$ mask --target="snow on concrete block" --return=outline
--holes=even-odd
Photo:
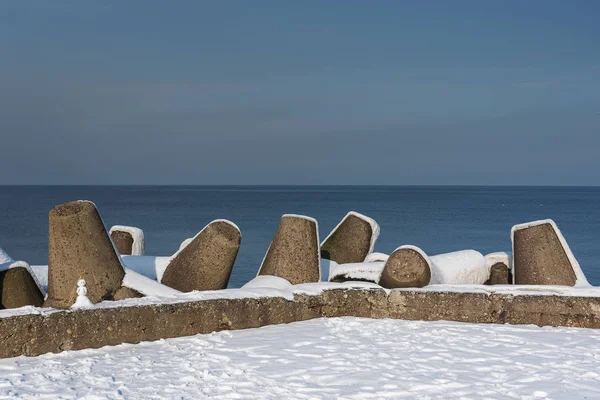
[[[512,252],[494,252],[488,254],[484,256],[488,268],[496,264],[501,263],[505,265],[510,269],[512,269]]]
[[[127,268],[123,282],[123,287],[119,290],[126,291],[124,290],[131,291],[135,293],[139,293],[139,296],[129,296],[132,297],[148,296],[161,297],[171,297],[181,293],[181,292],[158,282],[131,269]]]
[[[180,251],[186,247],[192,242],[194,238],[186,238],[180,245],[178,251]]]
[[[512,254],[509,252],[496,252],[485,255],[486,266],[490,271],[490,278],[484,283],[487,285],[513,284],[512,269]]]
[[[87,283],[88,296],[92,303],[113,299],[116,292],[120,287],[125,273],[119,257],[95,205],[89,201],[74,201],[55,206],[49,213],[48,282],[48,296],[43,306],[48,307],[69,308],[76,298],[76,286],[78,279],[85,279]]]
[[[130,255],[143,256],[145,253],[145,243],[143,231],[139,228],[131,226],[116,225],[110,228],[110,235],[117,250],[122,255]]]
[[[389,255],[383,253],[375,252],[370,254],[366,257],[364,261],[365,263],[376,262],[384,262],[384,263],[388,260],[389,256]]]
[[[429,257],[431,269],[431,279],[430,284],[484,284],[489,278],[490,273],[483,255],[475,250],[462,250],[454,252],[437,255]]]
[[[244,289],[267,288],[282,290],[291,290],[292,286],[290,282],[283,278],[277,276],[265,275],[259,275],[241,287]]]
[[[318,224],[315,219],[301,215],[287,214],[282,216],[279,226],[266,254],[258,273],[258,275],[271,275],[283,278],[294,284],[317,282],[321,281],[320,251],[319,247]]]
[[[330,275],[329,282],[338,282],[357,281],[370,282],[378,284],[380,280],[385,263],[384,261],[375,261],[371,262],[339,264],[330,269]]]
[[[431,265],[429,258],[421,249],[415,246],[405,245],[395,250],[390,256],[384,265],[379,284],[384,287],[389,289],[396,288],[421,287],[425,286],[429,284],[432,276]]]
[[[373,219],[359,213],[351,211],[340,222],[325,239],[321,245],[321,257],[325,259],[329,259],[334,261],[338,264],[363,262],[368,255],[373,252],[375,244],[380,232],[379,225]]]
[[[187,246],[183,246],[173,257],[161,278],[161,283],[180,291],[185,292],[197,290],[218,290],[227,288],[229,280],[239,249],[241,241],[241,233],[238,227],[230,221],[220,219],[213,221],[200,231]]]
[[[44,301],[44,292],[40,283],[27,262],[21,261],[14,261],[0,248],[0,256],[4,262],[0,264],[0,290],[1,298],[0,309],[6,309],[17,308],[30,305],[31,306],[41,307]]]
[[[554,221],[547,219],[513,226],[511,230],[511,236],[513,247],[514,284],[564,285],[569,286],[590,286],[586,278],[569,246]]]
[[[14,261],[13,260],[1,247],[0,250],[0,264],[4,264],[10,262]]]

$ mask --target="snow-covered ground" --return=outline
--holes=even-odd
[[[600,398],[600,330],[520,326],[348,318],[314,320],[247,330],[224,332],[129,345],[123,345],[28,358],[24,357],[0,360],[0,395],[27,398],[38,396],[45,398],[130,399],[162,398],[299,399],[352,398],[358,399],[435,398],[521,398],[526,399],[549,398],[557,399]]]

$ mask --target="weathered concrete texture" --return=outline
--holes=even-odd
[[[316,221],[311,218],[291,215],[284,215],[259,271],[259,275],[272,275],[281,277],[293,284],[316,282],[320,281],[320,267],[318,233]]]
[[[576,282],[576,277],[573,268],[556,232],[550,222],[515,230],[513,235],[514,263],[515,284],[565,285],[574,286]]]
[[[143,297],[145,296],[136,290],[125,286],[121,286],[115,293],[114,295],[114,299],[115,301],[122,300],[130,298],[138,298]]]
[[[490,271],[490,278],[483,284],[488,285],[503,285],[512,284],[513,279],[511,270],[509,268],[505,263],[499,262],[491,266]]]
[[[44,301],[44,295],[38,287],[27,269],[23,267],[16,267],[0,272],[0,283],[1,303],[0,308],[5,309],[16,308],[29,305],[41,307]]]
[[[48,284],[48,297],[43,306],[62,308],[71,307],[76,297],[77,280],[81,278],[86,279],[89,299],[94,303],[104,300],[112,300],[115,293],[120,287],[124,276],[124,271],[110,238],[107,233],[102,220],[94,204],[87,201],[76,201],[57,205],[49,213]]]
[[[112,240],[119,254],[124,255],[132,255],[133,243],[134,241],[132,235],[128,232],[121,231],[117,230],[113,230],[110,234]]]
[[[238,228],[233,224],[223,220],[218,220],[210,223],[184,248],[178,253],[168,266],[162,278],[161,283],[184,292],[196,290],[218,290],[226,288],[238,253],[241,241],[241,234]]]
[[[428,285],[431,279],[431,270],[428,262],[421,253],[411,248],[405,248],[401,247],[393,252],[387,260],[381,276],[379,284],[386,288],[398,288],[421,287]]]
[[[321,257],[327,259],[334,261],[339,264],[363,262],[369,253],[371,247],[371,243],[375,234],[370,223],[366,220],[352,213],[348,213],[341,222],[329,235],[321,245]]]
[[[305,320],[322,317],[338,317],[349,316],[373,318],[391,318],[413,320],[444,320],[477,323],[501,323],[600,328],[600,298],[538,295],[518,295],[392,290],[389,295],[383,290],[340,289],[326,291],[317,296],[297,295],[294,302],[279,298],[209,300],[172,304],[54,312],[46,315],[34,314],[0,318],[0,358],[24,355],[32,356],[45,353],[155,340],[224,330],[243,329]]]

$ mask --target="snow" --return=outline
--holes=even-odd
[[[485,258],[487,267],[491,269],[492,266],[497,263],[504,263],[508,268],[512,270],[512,252],[495,252],[485,255],[484,258]]]
[[[353,216],[361,219],[370,224],[372,232],[368,254],[370,254],[373,252],[375,245],[380,233],[380,228],[375,220],[367,216],[354,211],[349,211],[346,215],[322,242],[321,247],[329,238],[342,224],[348,217]]]
[[[385,263],[386,262],[364,262],[362,263],[354,263],[336,264],[335,267],[330,270],[330,279],[331,279],[337,276],[345,276],[350,279],[365,280],[375,282],[379,282]]]
[[[110,235],[115,231],[119,231],[128,233],[132,236],[133,240],[132,249],[132,255],[143,256],[145,253],[145,244],[144,235],[143,231],[139,228],[131,226],[115,225],[110,228]]]
[[[365,263],[374,262],[385,262],[389,259],[389,255],[383,253],[375,252],[370,254],[366,257],[364,261]]]
[[[5,271],[10,269],[19,267],[24,268],[28,271],[31,276],[39,289],[41,293],[45,295],[47,291],[47,272],[46,275],[46,284],[44,285],[43,281],[39,279],[33,268],[25,261],[14,261],[4,250],[0,248],[0,271]]]
[[[294,214],[284,214],[281,218],[285,218],[287,217],[304,219],[315,223],[316,234],[317,254],[319,266],[319,281],[323,280],[322,261],[320,251],[319,238],[319,234],[318,221],[311,217],[302,215]],[[264,256],[259,269],[256,276],[260,276],[260,272],[264,264],[264,262],[272,244],[272,241]]]
[[[75,303],[70,308],[88,308],[93,306],[93,303],[88,299],[87,294],[86,282],[83,278],[77,281],[77,297]]]
[[[539,220],[513,226],[511,230],[511,241],[513,245],[513,266],[514,264],[514,235],[515,231],[545,224],[550,224],[554,230],[570,262],[576,277],[576,282],[575,286],[591,286],[587,280],[579,264],[562,233],[554,221],[550,219],[546,219],[544,220]]]
[[[158,277],[162,278],[166,269],[172,260],[171,256],[166,257],[158,256],[132,256],[124,255],[126,256],[121,256],[122,262],[126,268],[127,268],[154,280],[159,281]]]
[[[244,285],[243,284],[242,289],[265,288],[272,288],[284,291],[289,289],[293,286],[289,281],[283,278],[277,276],[267,275],[261,275],[256,277]]]
[[[149,278],[130,269],[126,268],[125,271],[125,275],[122,282],[122,285],[135,290],[146,296],[169,297],[174,296],[181,293],[181,292],[160,283],[155,280]]]
[[[429,257],[431,264],[431,279],[430,284],[482,284],[489,279],[490,271],[482,254],[474,250],[463,250],[460,251],[442,254]]]
[[[180,245],[178,251],[179,252],[189,245],[193,240],[195,238],[186,238]]]
[[[0,249],[0,264],[4,264],[13,261],[13,260],[1,247]]]
[[[238,331],[229,331],[149,342],[51,354],[31,358],[23,357],[0,360],[0,387],[3,395],[16,398],[38,397],[61,399],[84,398],[88,399],[205,398],[233,399],[388,399],[409,398],[435,399],[482,398],[563,399],[600,397],[600,330],[572,328],[540,328],[532,326],[482,325],[451,322],[433,322],[347,318],[333,318],[306,321]]]

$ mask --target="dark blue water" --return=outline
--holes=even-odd
[[[592,284],[600,286],[600,188],[596,187],[344,187],[147,187],[96,187],[18,187],[0,186],[0,245],[13,257],[37,264],[47,264],[47,215],[53,205],[70,200],[89,199],[96,203],[107,227],[117,224],[131,225],[143,228],[146,238],[146,250],[148,255],[170,255],[177,250],[182,240],[194,235],[213,219],[222,218],[230,219],[240,227],[243,236],[241,247],[230,283],[231,287],[239,287],[255,275],[278,224],[281,215],[285,213],[305,214],[317,218],[322,239],[349,210],[355,210],[375,218],[381,227],[381,234],[375,250],[388,253],[403,244],[415,244],[431,255],[456,250],[472,248],[484,253],[511,250],[510,229],[514,224],[552,217],[558,224]]]

